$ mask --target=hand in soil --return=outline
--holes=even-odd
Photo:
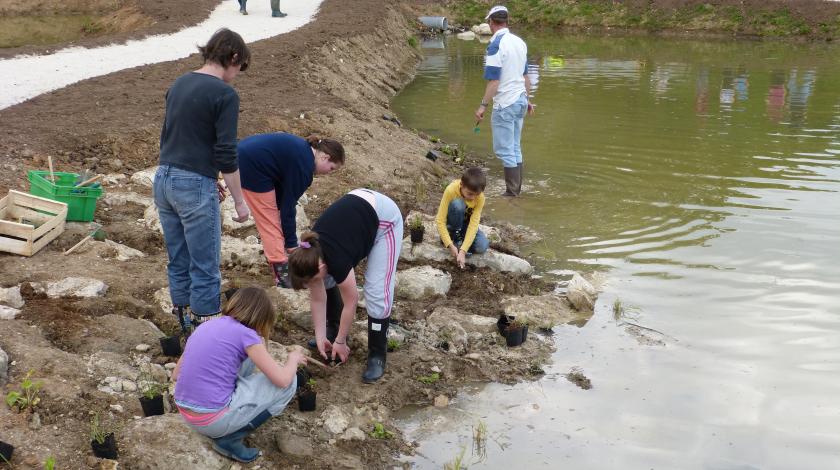
[[[350,349],[347,344],[343,344],[333,343],[332,348],[332,353],[331,357],[334,361],[337,357],[342,363],[346,362],[350,354]]]
[[[460,269],[464,269],[465,267],[466,252],[459,250],[457,255],[456,257],[456,261]]]

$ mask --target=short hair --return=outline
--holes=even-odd
[[[222,28],[215,32],[206,45],[198,47],[205,63],[210,62],[214,62],[226,68],[230,65],[241,65],[240,71],[244,71],[248,68],[251,57],[251,54],[243,38],[237,33],[226,28]],[[234,62],[234,56],[236,56],[236,60]]]
[[[461,178],[461,183],[463,187],[479,193],[485,190],[487,181],[484,171],[478,167],[470,167],[465,170]]]
[[[507,24],[508,22],[508,11],[500,11],[493,14],[489,17],[492,22],[498,25]]]

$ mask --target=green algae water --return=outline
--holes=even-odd
[[[407,412],[400,422],[409,439],[418,441],[417,455],[404,458],[416,468],[441,468],[462,452],[468,468],[745,469],[840,468],[840,47],[822,44],[672,40],[657,38],[525,37],[538,115],[526,118],[523,136],[526,196],[513,200],[502,199],[501,164],[489,156],[490,188],[486,217],[528,225],[545,238],[524,251],[537,261],[539,275],[557,279],[559,287],[570,271],[601,272],[606,281],[592,319],[583,327],[555,327],[556,353],[542,380],[514,385],[491,384],[464,390],[446,410],[427,409]],[[415,80],[395,100],[392,106],[404,124],[467,147],[472,152],[492,156],[489,116],[476,134],[472,116],[483,94],[482,63],[484,43],[451,39],[428,43]],[[564,377],[574,367],[591,379],[592,389],[583,391]],[[489,437],[481,450],[473,447],[473,431],[480,421],[486,424]],[[616,320],[612,306],[617,299],[625,308],[624,318]],[[628,328],[628,321],[651,330]]]

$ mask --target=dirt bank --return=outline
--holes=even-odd
[[[111,414],[121,428],[122,465],[128,468],[172,468],[195,465],[202,455],[191,433],[178,431],[163,437],[142,427],[161,421],[132,419],[140,413],[136,390],[139,372],[149,360],[159,366],[171,360],[159,354],[156,337],[175,328],[175,320],[161,309],[158,294],[166,285],[166,257],[160,233],[144,226],[149,188],[129,175],[156,164],[165,90],[177,76],[200,65],[197,55],[187,59],[128,70],[89,80],[0,111],[6,137],[0,144],[0,194],[11,188],[26,189],[25,171],[45,168],[46,156],[51,155],[58,170],[110,173],[118,183],[105,184],[107,193],[139,195],[134,202],[100,201],[96,215],[111,240],[142,251],[146,256],[118,262],[114,248],[95,243],[67,257],[60,253],[85,235],[87,226],[76,224],[32,259],[0,254],[1,288],[22,285],[25,304],[16,320],[1,320],[0,347],[11,356],[7,391],[17,387],[28,369],[44,384],[37,425],[27,416],[0,406],[1,437],[18,445],[14,464],[37,469],[46,456],[55,455],[60,468],[87,468],[101,464],[90,457],[87,425],[91,411]],[[380,190],[394,198],[405,213],[416,208],[430,214],[436,207],[439,189],[461,170],[450,162],[424,158],[432,143],[384,118],[390,98],[410,79],[420,55],[411,42],[413,12],[402,2],[326,0],[316,20],[295,32],[253,44],[253,66],[234,83],[241,96],[240,136],[273,131],[330,135],[346,144],[348,165],[334,176],[315,179],[306,213],[315,218],[329,202],[352,187],[366,186]],[[485,269],[457,271],[448,263],[428,263],[453,275],[449,295],[398,300],[393,313],[404,340],[389,357],[387,378],[374,387],[359,383],[365,353],[363,329],[354,328],[352,361],[330,374],[317,371],[319,412],[304,414],[291,409],[256,432],[253,440],[266,451],[259,464],[268,468],[384,468],[395,463],[396,455],[413,451],[390,422],[390,416],[405,405],[444,404],[465,381],[514,381],[538,377],[553,345],[536,334],[523,347],[508,351],[493,330],[503,297],[546,294],[552,287],[526,275],[501,274]],[[106,295],[90,299],[51,298],[28,286],[31,281],[59,281],[69,276],[93,277],[109,285]],[[304,344],[311,334],[305,316],[283,315],[272,339],[283,344]],[[270,278],[266,270],[225,263],[223,278],[268,287]],[[443,323],[459,315],[477,331],[435,329],[430,322],[433,314]],[[379,440],[369,434],[375,421],[384,424],[394,437]],[[226,234],[241,238],[256,234],[253,227],[225,229]],[[293,312],[292,302],[274,291],[281,312]],[[173,459],[162,465],[150,463],[155,454],[166,454]],[[338,426],[347,432],[326,432]],[[414,264],[400,262],[401,271]]]
[[[534,28],[589,30],[620,29],[691,36],[706,35],[801,38],[832,41],[840,35],[840,3],[819,0],[581,0],[511,0],[505,3],[511,11],[514,22]],[[446,5],[454,21],[469,25],[481,22],[489,8],[497,2],[490,0],[449,0]]]

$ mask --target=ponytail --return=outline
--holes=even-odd
[[[298,290],[305,288],[305,284],[319,272],[319,264],[322,257],[322,252],[319,237],[317,233],[310,231],[306,231],[301,237],[298,248],[289,254],[289,274],[293,289]]]
[[[345,152],[341,143],[332,139],[317,137],[319,136],[311,135],[305,139],[312,148],[323,152],[329,156],[329,161],[343,166],[345,159]]]

